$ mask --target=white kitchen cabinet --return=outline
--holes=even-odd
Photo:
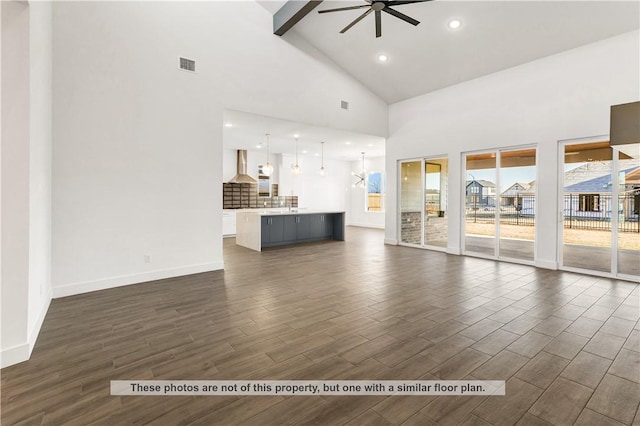
[[[223,237],[228,237],[235,236],[236,232],[236,211],[223,211]]]

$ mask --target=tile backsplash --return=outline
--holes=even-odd
[[[292,206],[298,208],[298,196],[283,196],[261,197],[258,196],[257,184],[253,183],[223,183],[223,209],[263,208],[275,208]],[[272,187],[272,194],[278,195],[278,188],[276,183]]]

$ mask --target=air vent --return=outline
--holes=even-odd
[[[180,69],[195,72],[195,62],[196,61],[180,57]]]
[[[342,100],[341,103],[341,109],[348,110],[349,108],[349,102]]]

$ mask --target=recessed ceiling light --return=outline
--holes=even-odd
[[[260,144],[256,145],[257,150],[258,149],[261,149],[262,148],[262,144]]]
[[[449,21],[448,26],[450,29],[458,29],[461,27],[462,23],[459,19],[451,19],[453,20]]]
[[[225,123],[225,124],[224,126],[228,128],[233,127],[233,124],[231,123]]]
[[[373,147],[373,144],[371,143],[367,145],[370,147]]]
[[[381,62],[385,62],[389,60],[388,56],[384,54],[380,54],[379,56],[378,54],[378,60]]]
[[[303,150],[302,152],[303,154],[307,154],[309,152],[307,150]]]
[[[345,143],[346,145],[350,145],[352,143],[350,141],[346,141]]]
[[[299,134],[294,134],[293,137],[295,138],[299,138]]]

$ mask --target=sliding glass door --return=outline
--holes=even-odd
[[[596,271],[607,275],[638,279],[640,275],[640,224],[638,211],[640,204],[640,160],[612,148],[608,141],[568,144],[563,147],[564,161],[561,182],[561,204],[563,215],[563,223],[560,249],[561,255],[561,265],[563,269]]]
[[[563,211],[562,266],[604,272],[612,272],[612,231],[611,227],[612,197],[612,189],[611,180],[613,168],[613,151],[607,142],[568,145],[564,146],[564,159],[563,174],[561,183],[563,192],[561,203]]]
[[[499,150],[465,155],[464,210],[464,253],[499,259],[510,259],[530,262],[534,261],[536,193],[536,148],[513,150]]]
[[[496,256],[496,237],[497,233],[496,220],[497,161],[495,152],[466,155],[465,205],[465,236],[464,247],[467,252]]]
[[[640,279],[640,157],[632,158],[622,152],[618,152],[618,200],[619,211],[618,222],[617,254],[618,274],[627,275]]]
[[[447,158],[431,158],[425,160],[425,188],[424,192],[425,206],[424,239],[424,245],[430,247],[434,247],[447,248],[447,234],[448,230],[447,223],[447,188],[448,162]]]
[[[535,190],[536,170],[536,149],[527,149],[526,150],[504,151],[500,153],[500,202],[499,257],[533,261],[534,257],[536,194]]]
[[[399,217],[400,227],[400,244],[442,250],[447,248],[447,199],[448,161],[446,157],[431,158],[401,161],[399,165],[400,207]]]
[[[423,217],[422,210],[423,203],[422,196],[422,160],[400,162],[400,242],[411,245],[422,245],[422,224]]]

